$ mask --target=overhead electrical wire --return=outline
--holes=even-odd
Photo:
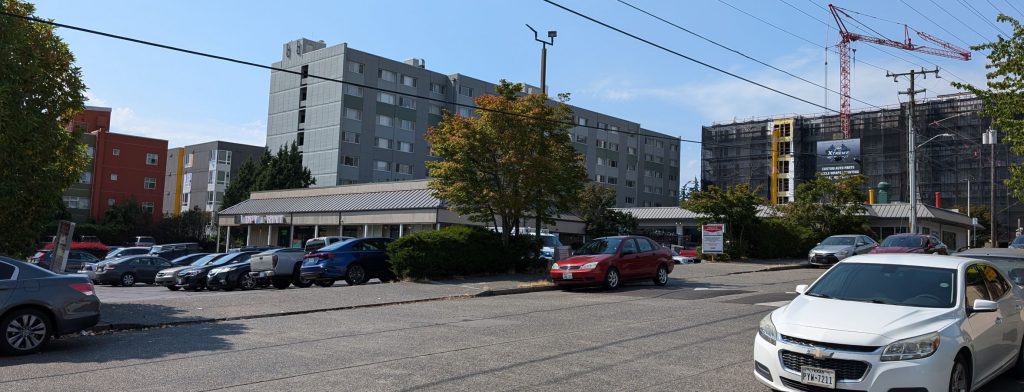
[[[1024,18],[1024,12],[1023,12],[1014,5],[1011,0],[1005,0],[1006,3],[1012,8],[1023,18]]]
[[[737,50],[722,44],[677,24],[663,18],[657,15],[636,6],[624,0],[615,0],[635,10],[665,23],[701,39],[714,45],[734,53],[750,60],[797,79],[825,90],[832,93],[839,94],[839,92],[828,88],[818,83],[809,80],[785,70],[781,69],[766,62],[755,58]],[[874,108],[881,108],[880,106],[863,101],[854,97],[849,98],[853,100],[864,104]]]
[[[900,0],[902,3],[915,12],[920,15],[933,24],[938,27],[945,32],[958,40],[966,46],[972,46],[967,41],[961,38],[947,29],[941,24],[938,23],[925,14],[918,10],[910,4],[905,0]]]
[[[972,31],[980,37],[981,37],[983,41],[990,41],[990,39],[976,30],[974,28],[957,17],[940,5],[933,0],[929,0],[933,5],[944,12],[952,18],[968,28],[968,29]]]
[[[972,5],[962,0],[956,0],[967,9],[972,13],[988,25],[994,29],[997,33],[1004,36],[1008,36],[1004,31],[987,18],[976,8]]]

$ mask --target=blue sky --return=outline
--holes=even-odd
[[[687,61],[575,16],[540,0],[478,1],[310,1],[291,3],[263,1],[38,1],[37,15],[64,23],[266,64],[280,60],[282,43],[301,37],[324,41],[331,46],[346,41],[351,47],[395,59],[424,58],[429,69],[444,73],[461,73],[493,82],[502,79],[539,84],[539,48],[525,22],[541,31],[558,30],[558,37],[548,53],[549,92],[571,92],[573,104],[638,122],[646,128],[698,141],[702,124],[788,113],[818,113],[824,110],[784,97]],[[167,51],[69,30],[58,30],[75,54],[89,89],[90,104],[114,108],[113,131],[167,139],[173,147],[216,139],[264,145],[270,71]],[[626,0],[632,4],[721,43],[814,82],[838,91],[838,57],[830,53],[826,74],[824,45],[835,45],[839,35],[823,0],[730,0],[682,1]],[[961,46],[995,39],[998,30],[981,18],[994,22],[998,10],[1021,19],[1024,3],[1019,0],[873,0],[840,2],[836,5],[871,16],[854,15],[858,20],[890,38],[902,39],[901,22]],[[612,0],[555,0],[564,5],[679,52],[816,103],[838,109],[838,96],[724,50]],[[984,82],[984,52],[966,62],[857,43],[851,96],[878,106],[898,104],[897,90],[906,88],[906,81],[896,84],[878,68],[899,72],[938,65],[944,78],[919,81],[930,96],[955,92],[948,82],[962,79],[976,84]],[[681,179],[699,176],[699,146],[683,143]],[[790,31],[791,36],[740,12],[730,5]]]

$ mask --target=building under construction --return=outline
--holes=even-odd
[[[746,183],[758,188],[765,199],[777,204],[793,201],[795,186],[820,174],[830,176],[857,173],[866,175],[877,202],[908,202],[908,141],[906,104],[874,110],[855,112],[850,116],[850,137],[844,140],[838,115],[793,115],[739,120],[729,123],[717,123],[702,128],[702,188],[713,185],[723,187]],[[937,135],[947,134],[922,145],[917,151],[918,200],[925,204],[967,211],[968,203],[975,207],[990,204],[990,168],[995,164],[995,206],[998,236],[1001,242],[1011,241],[1024,213],[1024,207],[1008,193],[1003,181],[1008,177],[1008,164],[1021,162],[1020,157],[1009,153],[1007,144],[982,145],[982,135],[989,126],[991,120],[977,116],[982,102],[971,95],[954,94],[916,102],[914,110],[914,125],[919,145]],[[879,237],[907,230],[905,226],[875,230]]]

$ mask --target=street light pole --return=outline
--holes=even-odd
[[[543,94],[547,95],[546,78],[546,55],[547,51],[546,47],[553,44],[554,39],[557,35],[557,31],[548,31],[547,34],[550,40],[546,41],[539,39],[538,32],[528,24],[526,25],[534,34],[536,41],[542,43],[541,59],[540,82]]]
[[[990,145],[990,212],[990,222],[991,226],[990,233],[990,247],[994,248],[998,247],[997,242],[996,222],[995,203],[995,145],[997,142],[997,132],[993,129],[988,129],[983,135],[983,144]]]

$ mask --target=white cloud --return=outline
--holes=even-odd
[[[112,109],[111,122],[111,130],[114,132],[167,140],[170,148],[213,141],[217,140],[255,145],[265,145],[266,128],[265,120],[255,120],[251,122],[239,124],[232,124],[212,119],[193,119],[186,121],[141,115],[130,107],[116,107]]]
[[[92,106],[103,106],[103,107],[107,106],[107,102],[104,100],[87,91],[84,94],[86,100],[86,104]]]

